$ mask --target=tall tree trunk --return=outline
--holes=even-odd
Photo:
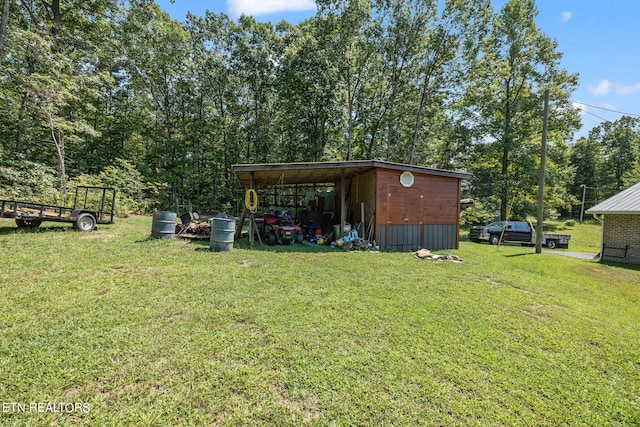
[[[414,161],[415,153],[421,128],[423,111],[426,98],[427,94],[427,90],[429,85],[429,74],[426,74],[425,77],[422,90],[420,102],[418,110],[415,124],[409,161],[409,165],[413,165]]]
[[[387,162],[391,160],[391,147],[395,145],[396,134],[395,129],[395,110],[396,88],[396,83],[395,78],[392,83],[390,96],[389,101],[389,120],[387,128],[387,137],[386,158]]]
[[[25,125],[24,123],[24,119],[28,94],[27,92],[24,92],[21,99],[20,109],[19,111],[18,118],[16,126],[16,130],[15,151],[16,155],[22,152],[22,137]]]
[[[353,105],[354,101],[353,97],[353,93],[355,90],[352,91],[351,83],[349,79],[349,75],[347,75],[347,85],[348,107],[348,117],[347,140],[347,161],[351,161],[352,151],[352,147],[353,125]]]
[[[255,163],[260,163],[260,156],[264,157],[264,153],[261,152],[260,147],[260,119],[261,121],[260,106],[257,97],[257,93],[254,105],[255,135]]]
[[[0,64],[4,59],[4,52],[6,41],[8,34],[8,21],[10,5],[10,0],[4,0],[3,2],[2,17],[0,23]]]
[[[506,144],[503,146],[502,163],[501,178],[500,207],[500,219],[504,221],[508,220],[507,215],[508,193],[509,181],[508,183],[509,150]]]
[[[59,181],[58,185],[58,189],[63,199],[66,199],[66,192],[67,186],[66,175],[65,156],[64,135],[62,131],[56,128],[51,111],[47,111],[47,118],[51,133],[52,138],[55,148],[55,159],[56,169]]]
[[[507,218],[508,193],[509,185],[508,173],[509,165],[509,155],[513,142],[513,138],[511,126],[511,95],[512,97],[511,79],[507,79],[505,91],[505,108],[504,125],[502,141],[502,146],[503,150],[502,157],[501,182],[500,202],[500,219],[506,222]]]
[[[64,135],[61,131],[57,130],[53,132],[54,141],[56,148],[56,170],[58,175],[59,181],[58,188],[63,200],[66,199],[67,184],[66,177],[65,152]]]
[[[62,15],[60,7],[60,0],[52,0],[50,7],[51,7],[53,27],[52,32],[53,35],[56,36],[58,35],[60,31],[61,21]]]

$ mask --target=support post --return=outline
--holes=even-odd
[[[587,186],[585,184],[581,184],[580,187],[582,187],[583,190],[582,195],[581,209],[580,218],[580,224],[583,224],[584,207],[585,203],[585,198],[586,190]]]
[[[249,221],[249,225],[248,229],[249,235],[250,248],[253,249],[254,247],[254,232],[253,228],[255,223],[254,214],[255,213],[251,212],[250,213],[251,220]],[[254,176],[253,172],[251,172],[250,177],[250,189],[254,189]]]
[[[341,234],[343,237],[345,232],[344,228],[344,224],[346,221],[346,191],[345,174],[344,169],[342,169],[341,176],[341,203],[340,228]]]
[[[538,181],[537,231],[536,236],[536,253],[540,254],[542,251],[543,223],[544,201],[544,182],[546,170],[546,154],[548,119],[549,90],[545,90],[544,95],[543,124],[542,134],[541,153],[540,165]]]

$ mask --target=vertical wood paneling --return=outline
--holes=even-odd
[[[351,180],[350,186],[351,206],[350,205],[351,214],[349,220],[355,224],[364,221],[367,223],[376,212],[376,175],[374,170],[363,174],[354,176]],[[365,213],[365,218],[360,218],[361,214],[361,203],[364,203]],[[366,224],[367,228],[370,225]]]
[[[415,183],[407,189],[400,184],[401,171],[379,168],[376,173],[376,239],[381,247],[390,250],[408,251],[422,247],[435,250],[446,249],[458,248],[460,179],[414,173]]]

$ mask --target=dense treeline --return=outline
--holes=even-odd
[[[245,15],[234,21],[222,13],[188,17],[183,23],[172,19],[151,0],[4,0],[0,38],[0,196],[60,202],[71,187],[79,183],[102,183],[121,187],[127,199],[122,211],[172,207],[176,198],[190,199],[201,212],[235,204],[240,191],[230,169],[234,163],[377,159],[471,172],[474,178],[465,184],[465,194],[480,201],[475,210],[519,217],[534,212],[544,90],[551,91],[546,198],[548,214],[576,215],[583,184],[593,189],[588,201],[607,196],[640,179],[639,121],[628,117],[593,129],[588,138],[569,144],[580,125],[580,117],[569,101],[578,77],[561,68],[559,46],[535,26],[535,0],[509,0],[501,10],[493,10],[490,0],[317,0],[318,14],[296,25],[263,23]]]

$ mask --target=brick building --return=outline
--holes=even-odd
[[[640,182],[589,209],[587,213],[598,215],[604,215],[604,220],[601,249],[601,260],[636,264],[640,264]]]

